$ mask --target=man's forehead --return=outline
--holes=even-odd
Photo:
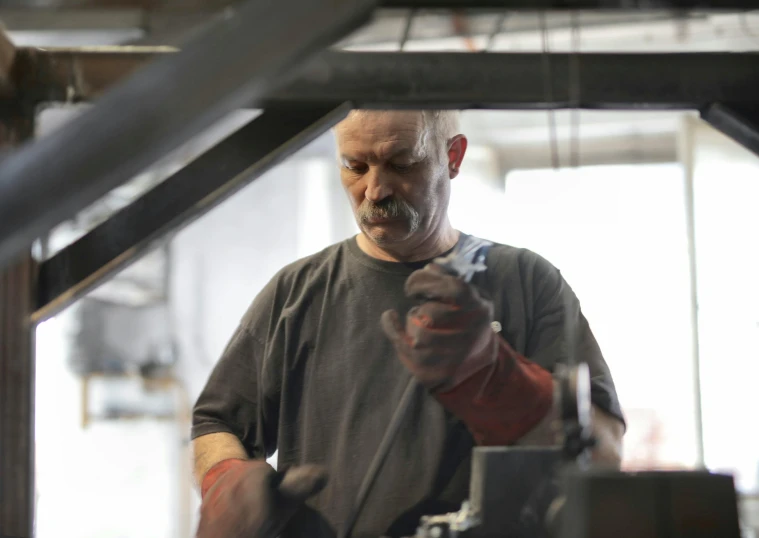
[[[423,115],[417,111],[354,111],[347,118],[337,125],[336,129],[338,145],[342,148],[367,151],[380,149],[384,152],[415,148],[423,142],[425,131]]]

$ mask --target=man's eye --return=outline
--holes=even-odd
[[[362,164],[358,163],[354,163],[346,162],[343,165],[346,169],[352,172],[357,173],[364,173],[366,170],[366,166]]]
[[[399,172],[403,172],[408,171],[413,167],[413,163],[394,163],[391,165],[393,169]]]

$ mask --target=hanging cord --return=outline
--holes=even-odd
[[[488,37],[487,41],[484,47],[481,52],[487,52],[491,50],[494,46],[497,38],[499,34],[503,32],[503,27],[507,17],[507,13],[503,12],[498,14],[492,30]]]
[[[579,15],[577,11],[573,10],[570,14],[571,40],[571,49],[569,71],[569,88],[571,105],[570,116],[570,163],[571,167],[576,168],[580,166],[580,116],[581,112],[580,107],[581,103],[580,68],[580,51],[581,45],[580,34]]]
[[[550,107],[553,102],[553,88],[552,69],[550,55],[550,47],[545,12],[541,10],[539,17],[542,45],[542,57],[544,92],[544,97]],[[556,170],[560,169],[560,164],[557,129],[556,125],[555,112],[552,107],[548,111],[549,132],[552,167]]]
[[[406,18],[404,28],[400,39],[399,48],[400,51],[403,51],[409,39],[412,26],[417,11],[414,7],[414,9],[410,9],[408,14]]]

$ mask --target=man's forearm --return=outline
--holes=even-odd
[[[227,433],[213,433],[196,438],[193,442],[194,462],[194,474],[197,485],[202,484],[204,478],[209,469],[221,461],[228,459],[243,459],[247,460],[248,456],[239,439],[234,435]]]
[[[479,445],[488,446],[528,445],[539,446],[553,446],[562,444],[558,387],[551,373],[517,353],[503,340],[499,339],[499,352],[493,366],[482,370],[451,390],[436,394],[437,399],[448,409],[464,421]],[[619,467],[621,459],[621,442],[624,428],[621,421],[593,406],[593,432],[598,442],[593,451],[593,462]]]
[[[591,452],[593,464],[595,464],[620,468],[622,452],[622,439],[624,432],[624,427],[620,421],[594,405],[592,409],[592,432],[597,442]],[[554,402],[550,411],[538,425],[517,441],[516,445],[529,446],[553,446],[560,445],[563,441],[563,432],[561,431],[558,392],[558,384],[554,381]]]

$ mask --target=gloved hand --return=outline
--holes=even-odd
[[[425,387],[434,392],[453,388],[484,368],[492,365],[497,358],[499,338],[492,328],[493,307],[491,302],[482,297],[475,287],[447,273],[439,265],[431,264],[411,274],[405,284],[405,293],[410,297],[422,300],[421,304],[410,309],[406,316],[405,324],[401,324],[398,313],[391,310],[384,312],[381,318],[383,330],[393,343],[402,362]]]
[[[224,460],[210,470],[204,480],[204,491],[199,524],[196,538],[275,538],[281,533],[288,521],[306,499],[322,490],[327,481],[326,471],[321,466],[307,465],[292,468],[283,473],[278,473],[263,460]],[[213,483],[206,489],[209,479]]]

